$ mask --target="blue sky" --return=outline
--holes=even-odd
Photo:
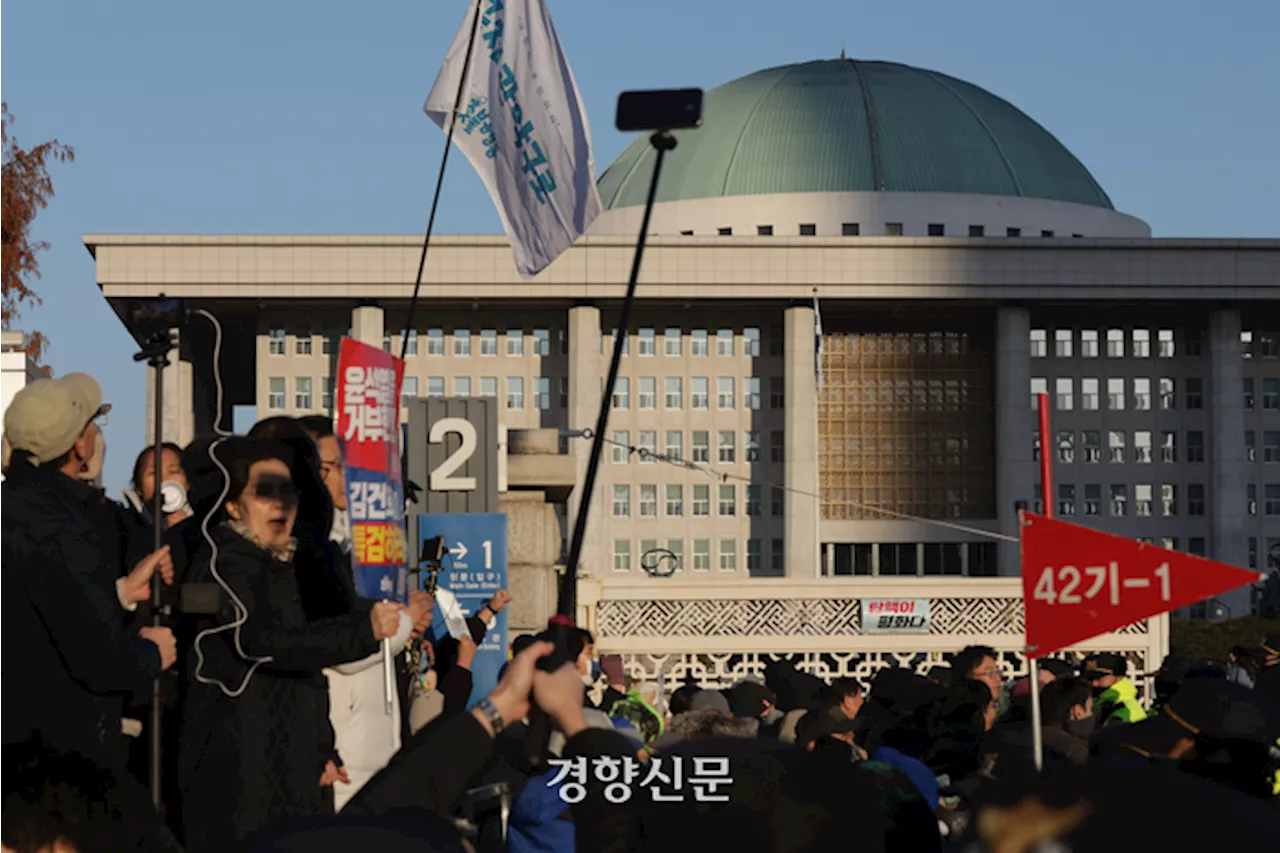
[[[98,376],[115,408],[108,431],[107,486],[117,495],[144,437],[145,371],[130,360],[134,347],[95,286],[93,263],[80,241],[83,233],[418,233],[424,228],[444,137],[420,112],[446,49],[465,15],[466,1],[339,3],[332,0],[232,0],[202,5],[151,0],[44,0],[7,4],[0,55],[4,98],[17,118],[16,136],[27,145],[54,136],[76,148],[77,161],[53,171],[57,197],[37,221],[36,236],[53,244],[42,259],[44,307],[27,312],[19,327],[42,330],[53,339],[47,359],[59,374],[84,369]],[[551,10],[592,119],[597,166],[601,171],[630,139],[611,129],[616,95],[626,89],[717,85],[760,68],[839,55],[904,62],[958,76],[1010,100],[1057,135],[1091,170],[1119,209],[1148,220],[1157,236],[1280,237],[1280,114],[1275,87],[1280,78],[1280,4],[1269,0],[1230,0],[1213,8],[1186,0],[1080,0],[1066,5],[989,0],[979,3],[860,3],[817,0],[787,7],[772,0],[647,0],[550,0]],[[452,159],[437,223],[438,233],[498,233],[501,223],[464,158]]]

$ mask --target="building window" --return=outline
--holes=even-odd
[[[816,236],[816,224],[800,224],[799,229],[799,236]]]
[[[472,392],[472,382],[470,377],[454,377],[453,382],[453,394],[457,397],[470,397]]]
[[[773,225],[757,225],[757,236],[773,236]]]
[[[524,382],[522,377],[508,377],[506,382],[507,394],[507,408],[510,410],[521,410],[524,406]]]
[[[1058,498],[1057,513],[1062,516],[1074,516],[1076,513],[1076,501],[1075,486],[1072,484],[1058,484]]]
[[[1085,358],[1097,358],[1099,354],[1099,334],[1097,330],[1081,330],[1081,356]]]
[[[1033,461],[1039,462],[1041,457],[1041,447],[1039,431],[1037,427],[1032,433],[1033,457]]]
[[[1096,516],[1100,515],[1101,487],[1099,484],[1086,484],[1084,487],[1084,514],[1087,516]]]
[[[1147,377],[1135,377],[1133,381],[1134,411],[1147,411],[1151,409],[1151,380]]]
[[[721,516],[736,516],[736,503],[737,499],[736,488],[735,484],[721,484],[718,490],[718,514]]]
[[[1124,431],[1113,431],[1108,432],[1109,440],[1109,463],[1122,464],[1126,461],[1125,457],[1126,453],[1126,437]]]
[[[692,433],[692,461],[698,463],[709,463],[709,432],[704,430],[694,430]]]
[[[761,407],[761,380],[757,377],[745,377],[743,385],[745,408],[749,410],[759,410]]]
[[[695,329],[691,330],[690,339],[691,343],[690,350],[691,355],[697,357],[704,357],[709,355],[709,338],[707,329]]]
[[[668,484],[665,489],[665,515],[672,517],[683,517],[683,486],[679,484]]]
[[[1256,484],[1249,483],[1246,487],[1246,496],[1247,512],[1249,516],[1257,516],[1257,489]]]
[[[1189,484],[1187,488],[1187,499],[1188,515],[1193,516],[1201,516],[1205,515],[1205,489],[1203,484]]]
[[[737,543],[737,539],[721,539],[719,545],[719,570],[726,572],[731,572],[736,571]]]
[[[1280,335],[1274,332],[1261,332],[1259,335],[1259,344],[1258,349],[1261,357],[1270,359],[1280,356]]]
[[[653,430],[642,430],[638,432],[637,445],[637,450],[641,464],[651,464],[655,462],[656,449],[656,439],[657,433]]]
[[[1110,485],[1110,503],[1111,515],[1117,517],[1122,517],[1126,515],[1127,493],[1127,487],[1124,485]]]
[[[775,487],[771,489],[771,515],[775,517],[782,517],[785,509],[785,491],[781,488]]]
[[[732,357],[735,353],[735,342],[734,331],[731,329],[719,329],[716,333],[716,350],[717,356],[726,357]]]
[[[1247,461],[1251,463],[1256,462],[1256,433],[1253,431],[1246,431],[1244,437],[1244,442],[1246,450],[1246,455]]]
[[[671,460],[678,461],[683,459],[683,431],[679,430],[667,430],[665,434],[665,439],[664,454]]]
[[[428,377],[427,382],[427,397],[443,397],[445,388],[445,381],[443,377]],[[415,378],[414,387],[415,395],[417,390],[417,383]]]
[[[628,377],[617,377],[612,396],[612,405],[614,409],[621,410],[626,410],[630,408],[630,386]]]
[[[392,334],[388,331],[383,334],[382,349],[388,353],[392,351]]]
[[[736,450],[736,443],[735,432],[731,430],[723,430],[718,432],[718,462],[723,463],[730,464],[735,462]]]
[[[656,379],[652,377],[639,377],[637,385],[637,408],[641,410],[654,410],[656,407]]]
[[[1134,329],[1132,332],[1132,353],[1134,358],[1146,358],[1150,357],[1150,329]]]
[[[1267,463],[1273,463],[1280,462],[1280,431],[1265,431],[1263,434],[1263,461]]]
[[[627,464],[630,456],[630,433],[626,430],[614,430],[612,433],[611,443],[612,447],[612,460],[613,464]]]
[[[533,332],[533,342],[534,354],[540,357],[549,357],[551,353],[550,331],[547,329],[535,329]]]
[[[455,329],[453,333],[453,355],[459,357],[471,356],[471,332],[468,330]]]
[[[1253,333],[1249,330],[1242,330],[1240,334],[1241,356],[1245,359],[1251,359],[1253,356]]]
[[[1203,463],[1205,460],[1205,454],[1204,435],[1203,431],[1187,431],[1186,461],[1190,463]]]
[[[312,407],[312,378],[308,377],[295,377],[295,409],[303,411],[310,411]]]
[[[1203,384],[1201,378],[1189,378],[1185,380],[1185,408],[1189,410],[1199,410],[1203,408]]]
[[[710,570],[710,539],[694,539],[692,544],[693,548],[693,570],[705,572]]]
[[[1280,378],[1264,378],[1262,383],[1263,391],[1263,410],[1280,410]]]
[[[444,331],[442,328],[430,328],[427,332],[427,349],[426,353],[428,357],[443,356],[445,352]]]
[[[904,232],[903,224],[899,222],[888,222],[885,226],[885,232],[886,236],[903,236]]]
[[[1157,336],[1157,354],[1159,358],[1173,358],[1176,351],[1174,333],[1173,329],[1159,329]]]
[[[1074,381],[1071,377],[1060,377],[1056,379],[1056,407],[1058,411],[1071,411],[1074,407],[1074,395],[1073,391]]]
[[[1206,545],[1204,537],[1191,537],[1188,541],[1188,553],[1197,556],[1205,557]]]
[[[759,455],[760,433],[757,431],[744,431],[744,450],[747,463],[754,463],[759,461]]]
[[[771,543],[771,572],[776,575],[783,575],[785,571],[784,543],[782,539],[773,539]]]
[[[664,405],[667,410],[680,410],[682,406],[683,395],[682,390],[682,377],[666,377],[664,381]]]
[[[1055,357],[1060,358],[1070,358],[1073,354],[1073,330],[1069,329],[1057,329],[1055,332]]]
[[[1161,434],[1161,441],[1160,450],[1162,463],[1168,463],[1172,464],[1177,462],[1177,431],[1163,431]]]
[[[418,397],[418,377],[414,376],[406,376],[403,380],[401,398],[402,402]]]
[[[1134,462],[1141,464],[1149,464],[1152,460],[1152,432],[1144,430],[1139,430],[1134,432]]]
[[[642,484],[639,488],[639,515],[642,517],[656,517],[657,513],[657,486],[652,484]]]
[[[1040,234],[1042,238],[1053,238],[1056,233],[1052,230],[1041,230]]]
[[[498,347],[497,342],[498,338],[496,329],[482,329],[479,333],[479,354],[484,357],[496,357],[498,353]]]
[[[842,236],[860,236],[860,223],[852,222],[842,223]]]
[[[709,381],[707,377],[692,377],[691,382],[691,408],[695,410],[706,410],[709,405]]]
[[[1037,483],[1033,487],[1033,494],[1034,502],[1033,511],[1038,514],[1044,514],[1043,488],[1041,484]]]
[[[1032,411],[1038,411],[1039,407],[1039,395],[1047,393],[1048,389],[1048,379],[1041,377],[1031,377],[1031,407]]]
[[[708,517],[710,514],[710,494],[709,485],[701,484],[696,484],[692,486],[692,515],[696,517]]]
[[[1123,411],[1125,408],[1125,383],[1123,378],[1118,378],[1114,377],[1107,380],[1108,396],[1108,409],[1114,411]]]
[[[282,328],[271,328],[268,333],[268,354],[272,356],[283,356],[285,352],[286,331]]]
[[[941,223],[929,223],[927,226],[927,235],[931,237],[940,237],[945,236],[945,225]]]
[[[721,410],[733,410],[736,406],[735,382],[733,377],[718,377],[718,408]]]
[[[746,543],[746,566],[748,573],[754,576],[759,574],[762,567],[760,547],[761,543],[759,539],[749,539]]]
[[[757,517],[761,515],[761,486],[756,484],[747,485],[746,494],[746,503],[745,514],[749,517]]]
[[[1081,379],[1081,384],[1082,410],[1089,411],[1096,411],[1099,407],[1099,380],[1096,378],[1086,377]]]
[[[1074,431],[1060,431],[1057,435],[1057,461],[1067,464],[1071,464],[1075,462],[1075,435]]]
[[[1243,406],[1245,410],[1250,411],[1255,410],[1255,396],[1254,392],[1255,388],[1253,378],[1245,378],[1242,380],[1243,400]]]
[[[655,329],[646,327],[638,329],[637,338],[638,343],[637,350],[639,356],[654,356],[656,353],[656,336]]]
[[[981,237],[985,237],[985,226],[981,225],[968,225],[968,236],[972,238]]]
[[[1175,380],[1172,378],[1160,378],[1158,386],[1159,387],[1160,407],[1163,410],[1172,410],[1176,408]]]
[[[676,327],[668,327],[664,329],[664,355],[679,357],[682,353],[682,333],[680,328]]]
[[[1021,237],[1021,228],[1015,227],[1006,227],[1006,237]]]
[[[535,377],[534,382],[535,406],[539,411],[550,411],[551,405],[550,378],[544,377]]]
[[[719,227],[717,232],[719,236],[732,236],[732,227]]]
[[[761,356],[761,330],[757,327],[745,327],[742,332],[743,348],[743,354],[754,359]]]
[[[615,571],[629,571],[631,568],[631,544],[629,539],[615,539],[613,549],[613,567]]]
[[[1264,514],[1267,516],[1280,516],[1280,484],[1266,484],[1264,488]]]
[[[1043,358],[1047,356],[1047,331],[1044,329],[1030,329],[1030,356],[1033,358]]]
[[[559,382],[559,407],[563,409],[568,407],[569,395],[569,379],[566,377],[560,377]]]
[[[1162,514],[1165,516],[1177,516],[1177,505],[1176,486],[1172,484],[1162,484],[1161,489],[1161,496]]]
[[[1248,537],[1248,553],[1249,551],[1248,564],[1249,568],[1257,570],[1258,566],[1258,538]]]
[[[1100,462],[1101,452],[1101,432],[1094,430],[1087,430],[1082,432],[1082,443],[1084,459],[1085,463],[1095,464]]]
[[[285,408],[285,377],[270,377],[268,383],[269,387],[268,400],[268,409],[274,411],[283,411]]]
[[[506,342],[505,350],[508,357],[521,357],[524,353],[524,334],[522,329],[508,329],[505,336]]]
[[[784,444],[783,431],[779,430],[774,430],[770,432],[770,461],[773,463],[782,463],[784,460],[785,448]]]
[[[498,394],[498,381],[496,377],[482,377],[480,385],[481,389],[481,397],[488,398],[496,398]]]
[[[1123,358],[1125,350],[1125,337],[1123,329],[1113,329],[1107,330],[1107,356],[1110,358]]]
[[[295,355],[304,356],[309,356],[313,354],[312,346],[313,342],[311,333],[299,333],[295,338]]]
[[[612,488],[612,513],[614,517],[630,517],[630,485],[614,485]]]
[[[322,378],[322,392],[321,409],[327,413],[332,413],[334,406],[334,377],[328,376]]]

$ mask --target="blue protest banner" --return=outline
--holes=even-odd
[[[438,536],[444,536],[446,550],[437,587],[453,594],[462,617],[473,616],[498,590],[508,588],[507,547],[507,517],[502,514],[423,514],[418,516],[418,549],[420,553],[423,541]],[[472,668],[473,688],[468,701],[469,706],[489,693],[497,683],[498,673],[507,658],[507,611],[497,615],[495,627],[489,630],[479,648]],[[443,608],[437,606],[432,625],[432,634],[438,638],[448,633]]]

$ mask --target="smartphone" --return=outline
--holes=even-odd
[[[701,127],[704,92],[700,89],[631,91],[622,93],[617,101],[616,128],[624,132],[688,129]]]

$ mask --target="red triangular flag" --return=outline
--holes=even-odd
[[[1162,548],[1028,512],[1022,512],[1021,548],[1026,634],[1029,657],[1040,657],[1152,616],[1184,607],[1266,577],[1256,572]]]

